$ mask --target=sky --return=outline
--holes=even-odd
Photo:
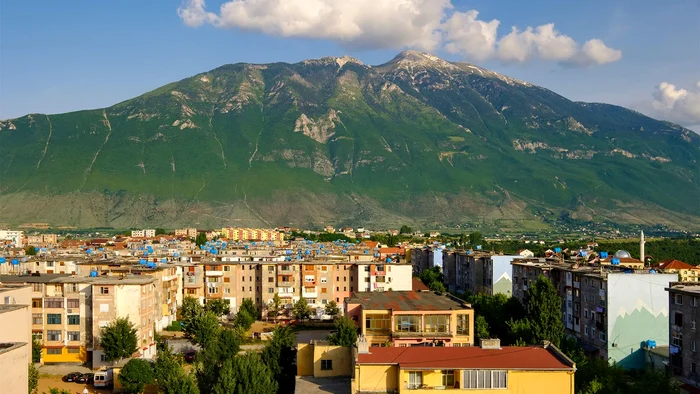
[[[172,82],[230,63],[296,62],[310,58],[349,55],[371,65],[384,63],[406,48],[429,52],[450,61],[464,61],[548,88],[572,100],[617,104],[700,131],[700,0],[592,0],[577,2],[554,0],[523,1],[519,0],[215,0],[125,0],[113,1],[73,0],[69,2],[24,0],[0,2],[0,120],[32,113],[57,113],[109,106]]]

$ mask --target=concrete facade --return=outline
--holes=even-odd
[[[669,335],[668,340],[670,344],[669,349],[670,365],[672,373],[685,383],[700,388],[700,336],[700,330],[697,326],[700,321],[700,284],[696,282],[674,282],[667,286],[669,311],[668,318]]]

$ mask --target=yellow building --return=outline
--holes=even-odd
[[[674,260],[667,260],[660,262],[658,267],[658,271],[664,273],[674,273],[678,274],[679,280],[681,282],[699,282],[700,270],[699,268],[678,260],[672,259]]]
[[[453,346],[472,346],[474,342],[474,311],[470,305],[454,297],[428,292],[402,291],[388,291],[384,292],[358,292],[345,300],[345,313],[357,323],[363,336],[371,346],[380,346],[390,342],[392,346],[401,347],[420,345]]]
[[[312,341],[308,344],[299,344],[297,348],[297,376],[313,376],[317,378],[345,376],[351,376],[353,368],[352,365],[352,347],[334,346],[329,345],[327,341]]]
[[[558,349],[552,345],[521,347],[500,347],[498,340],[488,340],[483,347],[370,347],[361,340],[358,344],[358,350],[351,383],[351,393],[382,392],[421,394],[435,393],[435,390],[468,389],[470,393],[483,394],[497,392],[505,394],[574,394],[574,374],[576,370],[575,364]]]

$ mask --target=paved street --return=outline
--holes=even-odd
[[[325,378],[303,377],[297,377],[296,384],[295,393],[302,394],[350,394],[350,378]]]

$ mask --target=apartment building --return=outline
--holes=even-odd
[[[284,233],[278,231],[273,229],[236,228],[230,227],[223,227],[220,232],[221,236],[232,241],[278,241],[280,242],[284,240]]]
[[[659,263],[656,269],[660,272],[667,273],[674,273],[678,275],[678,282],[698,282],[700,277],[700,268],[675,259],[666,260]]]
[[[14,230],[0,229],[0,241],[9,241],[14,247],[21,248],[24,246],[23,239],[24,241],[24,232],[22,231]]]
[[[31,328],[26,332],[42,342],[42,362],[47,363],[83,363],[92,361],[93,367],[104,365],[101,350],[95,340],[102,328],[118,317],[128,317],[137,328],[141,347],[140,354],[148,359],[155,355],[155,344],[153,340],[153,332],[157,319],[157,312],[160,307],[155,301],[157,290],[154,277],[130,275],[97,277],[81,277],[64,274],[34,274],[29,276],[11,275],[0,275],[0,283],[26,284],[31,286]]]
[[[695,390],[687,390],[687,392],[697,392],[700,387],[700,330],[696,327],[700,320],[700,284],[696,282],[673,282],[666,288],[668,295],[669,314],[668,316],[669,336],[668,340],[670,344],[669,353],[671,371],[685,384],[692,386]]]
[[[132,230],[131,233],[131,237],[137,238],[152,238],[156,236],[156,230],[154,229],[143,229],[141,230]]]
[[[196,228],[186,228],[184,229],[179,229],[175,230],[175,236],[177,237],[181,237],[196,238],[198,232]]]
[[[409,291],[412,287],[412,272],[413,268],[408,264],[396,263],[374,262],[359,262],[351,266],[351,277],[358,279],[352,287],[360,292],[385,291]]]
[[[372,346],[381,346],[387,342],[396,347],[419,346],[472,346],[474,342],[474,312],[470,305],[454,297],[428,292],[398,291],[386,291],[382,292],[358,292],[345,300],[344,312],[356,322],[367,342]]]
[[[370,347],[361,339],[358,343],[351,384],[351,393],[382,392],[429,394],[436,390],[465,389],[480,393],[493,392],[508,394],[573,394],[576,364],[550,343],[539,346],[517,347],[501,347],[497,339],[484,342],[478,347],[440,347],[422,348]]]
[[[585,265],[541,259],[513,260],[513,296],[523,301],[529,287],[541,275],[551,280],[562,299],[562,318],[567,334],[576,338],[588,354],[612,361],[625,368],[644,368],[647,363],[645,356],[646,343],[654,342],[659,346],[668,345],[668,309],[664,290],[677,276],[673,274],[660,274],[652,270],[635,270],[611,266]]]
[[[26,237],[26,244],[37,247],[44,247],[57,244],[57,234],[40,234],[38,235],[31,235]]]
[[[0,385],[3,393],[14,394],[24,394],[28,392],[28,370],[27,365],[32,362],[31,329],[31,286],[15,284],[0,283],[0,334],[0,366],[2,370],[0,374]]]

